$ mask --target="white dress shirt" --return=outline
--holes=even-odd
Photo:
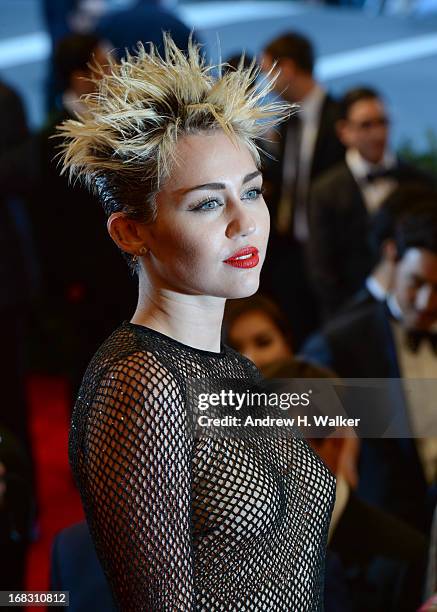
[[[299,155],[299,165],[297,173],[296,199],[298,204],[295,211],[294,226],[294,233],[296,238],[302,242],[308,240],[309,233],[306,202],[309,188],[311,170],[319,129],[322,109],[326,95],[326,91],[318,84],[316,83],[311,91],[300,103],[300,117],[302,124],[302,131]]]
[[[369,213],[376,212],[382,203],[395,189],[397,185],[397,181],[390,177],[382,177],[370,182],[367,181],[367,175],[377,170],[384,169],[390,170],[396,166],[396,159],[390,152],[386,152],[380,164],[373,164],[364,159],[356,149],[351,148],[346,151],[346,162],[352,174],[359,186],[367,209]]]
[[[295,134],[290,124],[290,129],[286,132],[282,166],[283,170],[281,193],[276,223],[278,231],[282,233],[288,231],[292,217],[294,223],[293,232],[296,239],[302,242],[307,241],[309,234],[306,204],[308,194],[311,170],[319,128],[322,108],[327,93],[316,83],[310,92],[299,104],[298,116],[301,124],[300,141],[297,149]]]
[[[369,275],[366,279],[365,284],[366,287],[371,296],[378,302],[384,302],[387,297],[387,291],[383,286],[373,275]]]

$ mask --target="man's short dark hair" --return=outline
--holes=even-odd
[[[394,230],[394,239],[396,246],[398,259],[402,259],[407,250],[413,248],[424,249],[432,252],[437,255],[437,191],[430,189],[425,197],[425,192],[421,201],[416,201],[409,210],[405,211],[396,222]]]
[[[237,70],[238,67],[243,56],[243,52],[237,53],[224,60],[226,65],[222,68],[222,72],[228,72],[233,70]],[[251,66],[253,61],[253,57],[249,54],[244,53],[244,57],[243,64],[244,68],[249,69]]]
[[[365,100],[376,99],[381,100],[382,98],[381,94],[376,90],[370,87],[365,86],[361,86],[349,90],[345,93],[340,101],[340,106],[341,114],[342,118],[346,119],[353,105],[360,101]]]
[[[315,59],[313,46],[310,40],[302,34],[295,32],[289,32],[277,38],[268,44],[264,49],[264,53],[270,56],[274,61],[283,58],[291,59],[301,71],[309,74],[313,74]]]
[[[73,73],[78,70],[87,70],[89,62],[92,62],[93,54],[101,41],[100,37],[90,34],[70,34],[61,39],[56,47],[54,55],[54,66],[57,80],[63,92],[70,87],[70,80]]]
[[[371,217],[369,235],[370,245],[377,262],[380,259],[382,246],[385,241],[390,239],[394,240],[397,224],[401,220],[403,215],[410,215],[419,214],[428,207],[432,207],[437,205],[436,194],[434,190],[424,182],[411,182],[405,183],[399,186],[387,197],[378,211]]]

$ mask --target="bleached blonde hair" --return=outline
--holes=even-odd
[[[190,40],[187,54],[178,49],[169,35],[164,33],[164,53],[162,57],[152,44],[148,52],[140,42],[135,55],[129,54],[118,64],[110,60],[109,72],[95,66],[95,80],[97,92],[84,96],[85,113],[58,126],[59,135],[63,138],[60,155],[63,162],[62,173],[68,173],[70,179],[80,179],[98,195],[108,216],[114,212],[123,211],[129,216],[146,223],[153,221],[156,213],[155,195],[171,172],[172,165],[176,162],[176,142],[181,136],[219,128],[232,139],[242,141],[250,150],[258,166],[260,165],[259,140],[274,126],[289,115],[291,107],[288,103],[277,101],[266,101],[266,96],[271,90],[275,78],[258,81],[259,70],[254,63],[248,68],[244,68],[243,57],[237,69],[231,69],[226,64],[208,65],[198,45]]]

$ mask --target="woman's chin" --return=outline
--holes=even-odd
[[[227,297],[229,299],[237,299],[249,297],[253,295],[258,291],[259,285],[259,275],[256,279],[252,279],[248,282],[243,282],[229,290]]]

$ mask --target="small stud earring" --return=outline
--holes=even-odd
[[[144,256],[145,255],[147,254],[148,250],[145,246],[141,247],[139,251],[140,255]]]

